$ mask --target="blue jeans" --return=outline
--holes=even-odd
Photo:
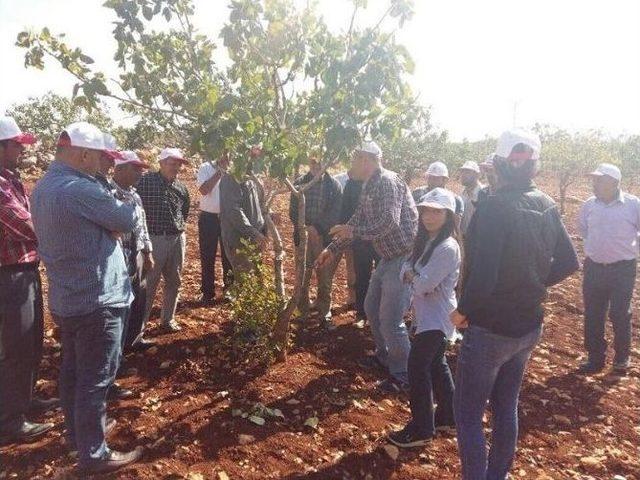
[[[409,300],[409,292],[406,286],[400,279],[400,271],[404,258],[399,257],[389,260],[384,258],[379,262],[371,277],[364,307],[367,318],[370,324],[376,347],[376,355],[381,362],[386,365],[392,377],[403,382],[408,382],[407,367],[410,345],[407,329],[403,319]]]
[[[483,328],[472,326],[466,330],[458,358],[454,406],[459,452],[462,465],[462,479],[467,480],[502,480],[506,478],[512,464],[516,448],[518,431],[518,416],[517,409],[519,394],[525,368],[531,353],[541,335],[541,327],[519,338],[506,337],[494,334]],[[492,414],[492,428],[491,447],[487,458],[486,445],[482,421],[487,402],[489,401]]]
[[[78,462],[81,467],[104,458],[109,451],[104,436],[106,413],[106,398],[108,390],[114,381],[119,364],[123,331],[123,324],[129,308],[102,308],[90,314],[72,317],[54,317],[61,331],[62,357],[59,381],[60,399],[64,414],[68,445],[78,450]]]

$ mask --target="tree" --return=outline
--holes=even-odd
[[[283,305],[274,332],[283,359],[287,349],[289,321],[299,302],[305,274],[306,232],[304,225],[304,193],[306,188],[293,187],[293,175],[310,154],[318,155],[325,169],[347,160],[350,151],[365,135],[394,141],[410,128],[415,118],[405,112],[413,110],[416,102],[405,79],[414,67],[406,49],[395,41],[394,33],[412,14],[411,0],[389,0],[388,7],[375,24],[367,27],[358,27],[359,14],[366,6],[365,0],[354,0],[349,23],[343,32],[332,33],[317,12],[313,1],[298,9],[292,0],[231,0],[229,19],[219,34],[232,64],[223,70],[213,60],[214,42],[196,31],[191,21],[194,11],[191,0],[109,0],[104,4],[118,16],[113,33],[118,45],[114,57],[123,73],[108,82],[104,74],[94,69],[92,59],[79,49],[67,46],[62,36],[53,36],[47,28],[39,32],[21,32],[16,43],[26,49],[25,64],[43,69],[45,56],[54,58],[78,80],[73,91],[76,103],[91,108],[103,97],[117,98],[122,109],[137,115],[161,129],[172,129],[190,140],[191,151],[215,158],[227,151],[233,155],[233,174],[240,179],[249,170],[263,187],[262,204],[268,229],[273,239],[276,289],[281,297],[285,295],[282,261],[284,253],[280,234],[269,213],[274,197],[287,189],[297,197],[302,238],[296,252],[296,272],[293,294]],[[167,30],[159,32],[150,29],[150,23],[160,14],[166,20]],[[248,154],[253,145],[260,144],[263,155],[258,158]]]
[[[560,206],[560,213],[564,215],[568,189],[578,179],[594,169],[597,164],[605,162],[612,163],[617,163],[613,156],[609,141],[599,131],[591,131],[583,133],[571,134],[567,131],[546,125],[536,125],[535,129],[541,137],[542,147],[541,157],[544,163],[546,171],[550,171],[555,178],[557,183]]]
[[[399,135],[384,138],[381,146],[384,153],[384,166],[402,175],[408,184],[415,179],[418,173],[426,168],[429,163],[443,159],[447,146],[448,140],[446,132],[435,132],[431,124],[428,110],[418,107],[408,113],[414,116],[413,122],[407,121],[411,126]]]

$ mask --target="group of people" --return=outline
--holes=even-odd
[[[448,169],[441,161],[428,166],[426,185],[413,191],[399,175],[384,168],[382,151],[374,141],[363,142],[353,153],[349,171],[333,177],[311,156],[308,171],[294,182],[305,189],[305,231],[298,231],[298,196],[291,196],[290,211],[296,245],[306,236],[308,277],[315,271],[317,290],[315,302],[303,298],[301,312],[313,311],[331,329],[331,292],[334,274],[342,256],[346,259],[349,299],[359,318],[369,324],[376,352],[361,359],[360,367],[379,371],[383,378],[378,387],[388,393],[408,393],[412,417],[404,429],[389,433],[388,440],[400,447],[424,446],[440,432],[456,431],[464,479],[506,479],[514,457],[518,432],[517,403],[526,364],[541,335],[546,291],[579,269],[578,257],[554,202],[532,183],[540,164],[540,139],[531,132],[512,128],[499,138],[496,151],[481,163],[465,162],[458,175],[464,188],[460,197],[447,189]],[[62,351],[59,383],[60,405],[64,411],[67,449],[77,452],[79,470],[86,473],[109,472],[139,460],[141,448],[121,453],[109,448],[105,438],[117,423],[106,416],[107,400],[131,397],[134,393],[115,384],[124,352],[145,349],[154,343],[144,335],[161,277],[165,279],[160,324],[168,333],[181,330],[175,318],[186,246],[185,230],[191,202],[187,187],[177,178],[187,160],[178,148],[162,149],[157,173],[133,151],[118,151],[113,138],[86,122],[71,124],[59,136],[55,159],[29,197],[19,177],[19,156],[36,137],[22,132],[11,117],[1,117],[0,128],[0,439],[4,442],[25,442],[41,436],[54,425],[27,421],[31,413],[58,407],[57,399],[33,398],[43,343],[43,307],[39,263],[45,264],[49,287],[49,307],[60,332]],[[593,375],[605,367],[606,347],[604,335],[607,312],[614,326],[614,372],[624,374],[629,367],[631,336],[631,299],[634,288],[640,226],[640,200],[620,190],[621,172],[615,165],[602,164],[591,174],[595,195],[582,206],[579,229],[584,240],[585,347],[589,356],[578,372]],[[197,174],[202,303],[209,306],[216,298],[215,262],[221,251],[224,297],[235,276],[254,268],[242,245],[249,241],[262,250],[269,244],[257,183],[250,169],[241,181],[228,173],[232,159],[224,154],[219,160],[202,162]],[[445,353],[458,331],[462,334],[454,382]],[[492,446],[487,454],[482,419],[488,403],[492,414]],[[256,146],[249,152],[252,159],[263,154]],[[483,173],[488,185],[479,184]]]

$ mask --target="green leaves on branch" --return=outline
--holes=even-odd
[[[413,63],[406,49],[395,41],[393,31],[413,14],[413,6],[410,0],[389,0],[383,16],[369,27],[361,27],[359,22],[347,23],[340,33],[331,31],[311,1],[302,7],[292,0],[229,0],[229,19],[219,35],[231,61],[227,68],[221,70],[214,61],[215,46],[212,39],[198,32],[193,26],[194,7],[192,0],[108,0],[103,4],[117,16],[113,32],[117,44],[114,58],[121,70],[120,77],[108,80],[96,69],[92,58],[78,48],[73,48],[44,28],[40,33],[21,32],[17,39],[18,45],[26,49],[26,65],[44,69],[44,56],[50,56],[77,79],[72,93],[76,103],[88,109],[96,105],[100,97],[115,97],[123,110],[144,119],[146,126],[182,132],[193,151],[214,158],[228,150],[241,171],[248,163],[247,152],[251,145],[261,143],[265,154],[253,167],[274,178],[291,177],[312,152],[327,161],[337,155],[345,162],[351,149],[364,137],[375,136],[378,141],[390,142],[406,134],[413,126],[412,112],[416,110],[415,100],[405,78],[413,69]],[[368,5],[365,0],[353,2],[353,20]],[[161,31],[153,30],[159,20],[167,24]]]

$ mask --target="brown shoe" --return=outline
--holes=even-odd
[[[140,446],[129,452],[120,452],[113,450],[110,451],[107,457],[101,460],[93,462],[85,466],[79,467],[79,471],[83,474],[93,474],[113,472],[121,468],[136,462],[142,457],[143,448]]]

